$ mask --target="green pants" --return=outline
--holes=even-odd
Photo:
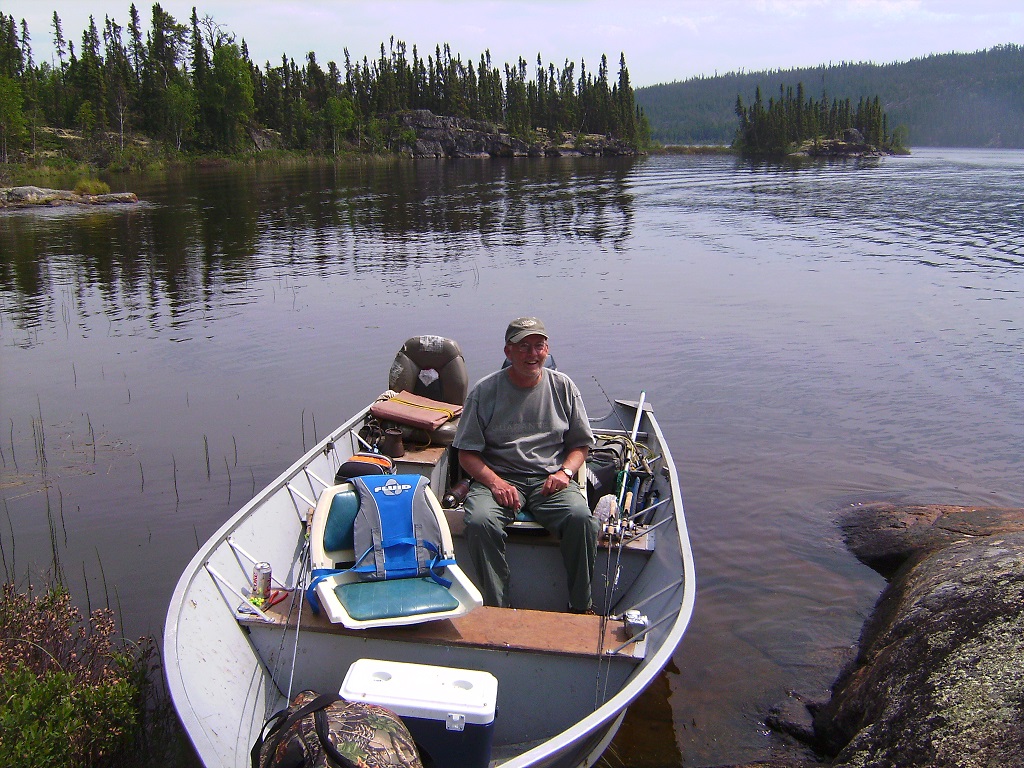
[[[541,492],[547,477],[515,475],[503,478],[519,490],[520,500],[536,521],[560,538],[560,549],[567,576],[570,609],[580,613],[592,606],[591,586],[594,572],[599,524],[574,480],[568,488],[546,497]],[[498,506],[487,486],[474,481],[464,502],[467,544],[477,575],[478,584],[486,605],[510,608],[509,589],[511,576],[506,556],[507,527],[515,518],[514,511]]]

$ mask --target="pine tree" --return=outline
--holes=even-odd
[[[0,11],[0,75],[5,75],[13,79],[21,76],[24,71],[24,57],[19,43],[15,21],[13,16],[7,17]]]
[[[123,43],[121,27],[108,17],[105,21],[103,37],[105,50],[103,72],[103,78],[105,82],[107,99],[107,108],[112,124],[118,128],[119,146],[123,151],[125,129],[129,121],[129,112],[132,101],[135,81],[131,69],[128,52]]]
[[[123,149],[126,133],[137,127],[177,148],[195,147],[235,151],[244,145],[244,132],[253,124],[279,131],[287,148],[338,151],[341,136],[351,128],[360,143],[367,136],[376,149],[409,142],[400,132],[396,113],[409,109],[429,109],[437,113],[502,123],[512,133],[525,139],[541,127],[557,138],[561,131],[608,133],[635,144],[644,141],[648,127],[642,110],[637,107],[624,55],[620,54],[618,77],[611,83],[607,60],[603,55],[595,77],[580,60],[579,70],[567,59],[560,69],[537,53],[535,70],[522,57],[501,67],[486,49],[476,64],[438,42],[432,56],[422,57],[415,45],[410,60],[405,42],[391,37],[374,60],[352,61],[346,48],[343,69],[332,61],[324,68],[311,50],[300,68],[284,53],[279,66],[253,64],[244,41],[240,45],[209,16],[200,17],[194,8],[188,25],[181,25],[156,2],[147,32],[133,2],[126,30],[107,16],[100,35],[91,16],[76,57],[76,45],[65,38],[58,13],[51,16],[57,63],[33,65],[27,25],[23,21],[20,41],[12,17],[0,12],[0,70],[20,84],[31,125],[115,129]]]
[[[15,79],[4,74],[0,74],[0,160],[6,164],[9,160],[9,154],[10,150],[17,148],[20,144],[25,125],[23,110],[23,102],[21,88]]]
[[[73,69],[69,64],[69,74],[81,103],[86,101],[90,103],[91,118],[90,123],[96,130],[105,130],[107,124],[106,117],[106,109],[105,80],[101,72],[102,62],[99,37],[94,17],[90,15],[88,29],[83,32],[79,58],[74,63]]]

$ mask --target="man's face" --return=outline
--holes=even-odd
[[[533,334],[519,342],[507,344],[505,348],[505,352],[515,372],[522,377],[531,379],[539,376],[548,356],[548,347],[547,340],[543,335]]]

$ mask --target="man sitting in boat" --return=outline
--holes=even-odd
[[[504,352],[511,365],[481,379],[469,393],[453,444],[459,450],[460,465],[473,481],[464,504],[467,542],[477,574],[478,584],[486,605],[510,607],[510,572],[506,556],[506,528],[521,508],[527,509],[536,521],[558,536],[569,585],[569,610],[578,613],[592,612],[592,584],[599,526],[574,478],[595,441],[579,390],[567,375],[544,366],[549,352],[546,327],[535,317],[513,319],[506,330]]]

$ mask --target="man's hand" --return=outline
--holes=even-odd
[[[585,462],[589,452],[589,447],[578,447],[569,451],[560,469],[548,476],[542,490],[542,495],[549,496],[567,488]],[[566,469],[571,472],[571,476],[567,473]]]
[[[522,504],[518,490],[512,485],[496,475],[493,483],[488,486],[490,489],[493,497],[498,504],[503,507],[514,511],[518,511]]]
[[[568,475],[560,469],[554,473],[549,475],[546,480],[542,490],[542,495],[549,496],[554,494],[568,487],[571,481]]]
[[[494,499],[500,506],[517,512],[522,505],[518,490],[512,485],[496,474],[483,460],[479,452],[462,449],[459,453],[459,462],[466,473],[475,480],[487,486],[490,490]]]

